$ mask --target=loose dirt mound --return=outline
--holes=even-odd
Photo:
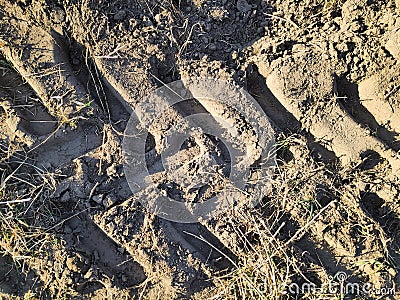
[[[363,0],[289,1],[238,0],[234,1],[84,1],[0,0],[0,216],[1,224],[0,253],[0,294],[2,298],[205,299],[345,298],[396,298],[400,258],[399,247],[399,197],[400,67],[400,3],[396,1],[379,2]],[[277,164],[267,189],[254,209],[243,204],[248,197],[237,199],[222,214],[190,224],[168,221],[153,214],[134,197],[124,175],[122,143],[131,112],[142,113],[146,97],[158,88],[181,79],[184,83],[200,77],[223,80],[242,88],[254,97],[270,121],[275,132]],[[167,129],[186,116],[187,110],[203,109],[215,118],[222,117],[232,123],[246,149],[252,153],[251,164],[257,166],[257,149],[264,147],[239,112],[216,106],[206,98],[179,108],[175,107],[148,128],[152,138],[145,142],[149,168],[160,192],[180,200],[189,197],[197,204],[216,194],[229,170],[222,166],[218,177],[203,176],[210,171],[200,159],[174,173],[171,182],[157,165]],[[202,132],[180,149],[179,164],[206,152],[219,163],[233,163],[219,141]],[[194,178],[211,181],[207,189],[193,191]],[[170,182],[188,184],[183,190]]]

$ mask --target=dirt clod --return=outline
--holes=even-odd
[[[195,0],[165,1],[141,0],[100,1],[91,0],[25,1],[2,0],[0,4],[0,293],[1,299],[309,299],[331,298],[396,299],[399,285],[400,247],[399,233],[400,153],[400,2],[359,0],[321,1],[244,0],[230,1]],[[188,207],[203,203],[223,191],[235,160],[222,145],[223,141],[198,128],[177,146],[166,137],[172,129],[189,127],[187,118],[199,110],[218,123],[233,129],[226,139],[242,149],[251,171],[241,197],[235,197],[221,213],[210,218],[197,218],[195,223],[181,223],[156,213],[144,201],[167,197]],[[130,179],[142,177],[141,173],[130,173],[122,145],[127,139],[126,129],[133,111],[139,116],[147,135],[142,149],[149,181],[145,188],[134,188]],[[276,157],[272,173],[262,177],[256,170],[267,163],[259,156],[264,143],[248,119],[255,119],[261,130],[267,128],[261,115],[268,117],[276,144],[270,154]],[[218,95],[230,104],[237,104],[236,109],[202,96],[204,92],[215,96],[217,90],[211,85],[198,86],[189,92],[183,88],[192,86],[200,77],[228,82],[232,88]],[[162,98],[152,102],[146,97],[159,88],[171,86],[177,97],[188,97],[187,103],[171,106]],[[347,283],[373,287],[369,294],[327,290],[327,286]],[[256,207],[247,206],[256,183],[270,183],[259,198]],[[235,95],[236,90],[247,91],[260,107],[255,110]],[[293,293],[293,288],[314,285],[315,289]],[[164,159],[163,154],[174,145],[176,152]],[[166,108],[161,116],[153,114],[160,108]]]

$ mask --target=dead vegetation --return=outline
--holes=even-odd
[[[218,3],[211,1],[120,1],[113,3],[98,1],[6,1],[0,10],[0,49],[7,59],[0,60],[0,298],[49,299],[322,299],[372,299],[397,298],[392,294],[379,295],[377,291],[398,289],[400,256],[399,227],[398,135],[396,115],[400,101],[397,84],[399,64],[395,42],[400,24],[395,0],[381,3],[367,1],[311,1],[307,3],[255,0]],[[272,187],[257,207],[250,209],[238,205],[214,218],[194,224],[181,224],[164,220],[148,213],[146,208],[135,202],[124,176],[121,141],[132,107],[158,85],[171,82],[182,77],[206,76],[235,81],[245,87],[256,99],[271,120],[276,131],[278,160],[272,181]],[[357,293],[334,289],[344,283],[373,285],[375,291]]]

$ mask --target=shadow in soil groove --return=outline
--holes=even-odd
[[[80,291],[85,294],[89,294],[103,287],[102,281],[108,278],[112,287],[127,288],[133,287],[143,282],[147,278],[142,268],[137,262],[133,261],[129,254],[127,253],[114,242],[90,219],[89,215],[84,213],[67,221],[63,227],[64,233],[62,237],[66,246],[70,253],[70,263],[66,265],[73,271],[75,271],[75,281]],[[88,281],[86,278],[89,273],[94,275]]]
[[[344,77],[340,77],[336,79],[338,97],[338,101],[353,118],[357,122],[361,125],[365,127],[366,126],[372,131],[376,133],[378,137],[394,150],[397,151],[400,149],[400,143],[396,141],[397,133],[389,131],[384,127],[378,124],[374,116],[361,104],[358,89],[358,85],[349,81]]]
[[[385,205],[385,201],[381,198],[375,193],[369,192],[360,192],[361,206],[365,213],[377,222],[381,227],[389,239],[388,238],[388,243],[387,248],[389,252],[389,256],[393,264],[398,272],[400,269],[400,219],[398,214],[390,208],[390,205]]]
[[[332,163],[337,161],[337,158],[335,154],[316,141],[312,134],[307,132],[302,131],[300,122],[288,111],[286,109],[272,93],[267,86],[264,78],[258,71],[257,66],[252,66],[252,71],[248,74],[247,81],[247,87],[249,92],[258,102],[268,117],[274,124],[273,124],[276,129],[290,135],[291,134],[301,132],[307,139],[307,143],[313,157],[317,161],[323,161],[327,163]]]
[[[18,299],[22,298],[30,292],[34,292],[35,294],[39,296],[43,299],[48,299],[50,298],[49,294],[47,290],[43,290],[43,282],[39,278],[35,271],[29,268],[26,270],[26,266],[17,266],[18,263],[13,260],[11,256],[5,255],[7,256],[0,256],[0,298],[3,299],[2,297],[13,299]]]

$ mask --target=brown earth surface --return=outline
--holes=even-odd
[[[399,299],[400,267],[400,154],[400,2],[365,0],[271,0],[164,0],[97,0],[0,0],[0,299]],[[270,181],[272,185],[255,208],[246,207],[246,194],[222,213],[210,219],[188,224],[165,220],[153,214],[136,199],[141,194],[132,193],[124,173],[122,143],[127,123],[133,111],[143,111],[144,98],[157,88],[178,80],[187,81],[197,77],[212,78],[233,83],[253,96],[271,122],[275,134],[277,163]],[[240,114],[203,100],[199,101],[204,110],[233,124],[244,147],[252,153],[251,164],[256,162],[259,141]],[[214,176],[207,190],[194,196],[191,189],[169,188],[165,173],[153,171],[156,186],[169,195],[192,198],[199,202],[216,193],[224,183]],[[147,152],[155,157],[163,146],[165,128],[182,119],[182,111],[172,108],[148,130],[155,140]],[[217,153],[219,145],[203,133],[184,152],[189,158],[204,152]],[[205,168],[200,160],[175,174],[175,182],[196,174]],[[348,284],[365,288],[355,291],[344,288]]]

